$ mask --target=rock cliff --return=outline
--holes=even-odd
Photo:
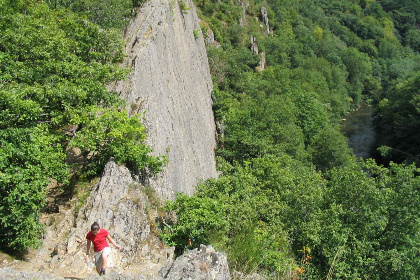
[[[128,80],[119,83],[114,87],[127,102],[129,112],[133,114],[144,111],[145,123],[148,135],[148,143],[158,155],[166,155],[169,162],[163,173],[147,182],[164,198],[168,199],[173,198],[176,192],[193,193],[195,185],[201,180],[216,176],[214,151],[216,147],[215,128],[211,99],[212,84],[203,37],[194,4],[189,0],[152,0],[144,3],[137,17],[126,29],[126,58],[124,64],[134,69]]]

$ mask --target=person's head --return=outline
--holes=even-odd
[[[98,232],[100,228],[99,224],[96,222],[95,222],[91,225],[91,229],[92,233],[96,235]]]

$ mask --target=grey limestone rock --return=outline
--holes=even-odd
[[[257,45],[256,37],[252,36],[251,36],[250,40],[251,46],[250,48],[253,53],[258,54],[259,52],[258,43]]]
[[[164,279],[179,280],[185,280],[189,279],[194,280],[231,280],[226,256],[224,253],[216,252],[212,246],[207,246],[201,245],[199,249],[189,250],[175,260],[170,267],[163,268],[159,273]]]
[[[262,20],[266,27],[266,33],[269,34],[270,34],[269,22],[267,9],[263,6],[261,8],[261,12]]]
[[[261,52],[260,55],[259,70],[264,70],[266,67],[266,59],[265,52]]]
[[[19,271],[17,271],[10,267],[2,267],[4,268],[0,268],[0,280],[19,280],[26,279],[47,280],[63,280],[66,278],[40,273],[34,273]]]
[[[90,275],[85,279],[88,280],[161,280],[161,278],[157,277],[153,277],[129,273],[129,274],[115,272],[113,271],[108,272],[104,275],[103,276],[95,275]]]
[[[120,92],[121,96],[127,100],[128,110],[132,113],[144,112],[144,121],[148,135],[147,142],[158,155],[166,155],[169,162],[161,174],[149,180],[150,185],[165,199],[172,199],[178,191],[192,195],[196,184],[202,180],[212,177],[217,177],[214,151],[216,147],[214,118],[212,110],[211,92],[213,88],[204,41],[195,7],[191,0],[184,0],[185,5],[189,7],[188,13],[181,10],[176,0],[151,0],[144,3],[137,17],[128,27],[126,31],[126,56],[125,65],[134,68],[128,80],[115,85],[113,89]],[[198,32],[201,34],[197,39],[193,34]]]
[[[154,219],[157,215],[150,201],[149,195],[144,186],[137,183],[127,168],[111,161],[106,165],[100,181],[94,185],[82,207],[75,214],[75,209],[63,211],[61,220],[55,224],[46,228],[46,232],[42,247],[31,258],[27,264],[23,263],[16,269],[23,270],[40,271],[42,266],[42,272],[47,273],[83,278],[91,274],[96,274],[92,252],[87,263],[84,258],[86,250],[86,235],[92,223],[96,221],[103,228],[107,229],[117,244],[123,248],[120,252],[111,244],[111,253],[108,259],[108,266],[111,271],[136,271],[138,275],[156,275],[159,269],[173,259],[173,248],[163,246],[157,236],[151,233],[153,227]]]
[[[30,279],[45,280],[49,279],[53,280],[72,279],[101,280],[165,280],[163,279],[173,280],[230,280],[229,268],[227,263],[227,259],[225,254],[215,251],[212,246],[207,246],[201,245],[200,248],[188,251],[176,259],[170,264],[160,270],[159,274],[151,275],[145,275],[141,273],[124,272],[122,273],[109,268],[104,276],[100,276],[95,273],[89,274],[83,277],[74,274],[65,277],[65,278],[44,273],[34,273],[18,271],[10,267],[0,268],[0,280],[13,280]],[[246,279],[248,280],[255,279],[261,280],[265,278],[244,277],[241,273],[239,279]]]
[[[209,46],[214,44],[215,42],[214,33],[211,28],[208,27],[208,29],[206,33],[205,35],[204,33],[205,44]]]
[[[245,26],[247,24],[246,11],[249,6],[249,1],[247,0],[237,0],[238,4],[242,7],[242,17],[240,19],[240,24],[241,26]]]
[[[266,61],[265,52],[263,52],[259,53],[258,43],[257,44],[256,37],[252,36],[250,37],[250,41],[251,45],[250,48],[252,52],[258,55],[259,54],[260,60],[259,65],[256,69],[260,71],[263,70],[266,68]]]

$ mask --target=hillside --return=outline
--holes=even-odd
[[[188,247],[187,239],[192,239],[192,246],[202,243],[210,243],[228,254],[230,269],[250,273],[257,271],[271,279],[417,279],[420,265],[415,257],[419,251],[419,168],[419,64],[418,41],[411,36],[418,33],[418,1],[315,1],[272,0],[266,1],[197,1],[202,28],[207,37],[210,66],[214,84],[213,105],[219,133],[218,165],[221,175],[198,186],[195,195],[191,197],[181,195],[168,207],[179,216],[173,223],[174,232],[166,231],[164,237],[180,249]],[[373,121],[377,137],[375,159],[356,159],[340,129],[342,119],[363,103],[373,107]]]
[[[269,0],[173,1],[21,0],[12,3],[1,1],[1,89],[0,138],[1,178],[0,233],[2,250],[20,252],[43,242],[41,248],[30,252],[42,260],[17,263],[15,268],[39,270],[42,266],[48,274],[64,266],[85,277],[91,268],[77,257],[83,249],[82,239],[86,227],[97,217],[128,250],[112,254],[112,267],[119,271],[143,272],[155,277],[174,258],[206,244],[226,253],[231,278],[251,276],[267,279],[416,279],[420,273],[420,215],[419,85],[420,74],[418,1],[377,1]],[[376,137],[374,158],[356,158],[341,131],[342,121],[362,104],[371,105]],[[197,270],[208,271],[203,278],[218,275],[199,263]],[[40,239],[43,228],[46,223],[46,238]],[[121,35],[125,27],[125,45]]]

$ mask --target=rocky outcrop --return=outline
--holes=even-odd
[[[265,69],[266,67],[266,59],[265,52],[261,52],[260,55],[260,60],[258,68],[259,71],[260,69],[260,71]]]
[[[163,280],[182,280],[186,279],[197,280],[231,280],[226,255],[215,251],[212,246],[207,246],[201,245],[199,249],[187,251],[169,265],[161,269],[158,275],[150,275],[138,274],[130,272],[120,272],[109,269],[105,276],[100,277],[94,273],[86,276],[85,280],[94,280],[98,279],[105,280]],[[10,267],[0,268],[0,279],[16,280],[27,279],[34,279],[45,280],[50,279],[54,280],[71,279],[80,279],[73,275],[64,278],[43,273],[33,273],[17,271]],[[236,279],[254,279],[263,280],[264,278],[254,275],[250,278],[238,273]]]
[[[263,6],[262,5],[261,10],[262,21],[265,25],[266,27],[266,33],[267,35],[271,33],[270,32],[269,22],[267,9]]]
[[[129,170],[125,166],[120,166],[113,162],[109,162],[104,169],[103,175],[98,185],[94,187],[85,203],[79,211],[76,220],[76,226],[70,230],[70,235],[66,245],[66,251],[68,255],[74,252],[83,252],[86,234],[93,222],[97,221],[103,228],[108,229],[114,240],[123,248],[121,252],[113,249],[109,259],[109,266],[119,269],[130,269],[144,263],[158,264],[172,259],[173,254],[173,250],[164,248],[158,238],[151,233],[155,225],[155,219],[157,215],[155,211],[156,205],[151,204],[152,197],[152,193],[145,187],[139,184],[133,179]]]
[[[203,280],[211,279],[214,280],[231,280],[226,255],[215,251],[212,246],[207,246],[201,245],[199,249],[188,251],[174,261],[169,267],[162,269],[159,273],[161,277],[165,279],[178,280],[186,279]]]
[[[160,268],[173,260],[173,248],[169,248],[163,245],[157,235],[152,233],[156,228],[157,206],[152,191],[139,184],[126,167],[120,166],[113,162],[109,162],[105,167],[103,174],[99,182],[93,185],[86,200],[81,197],[74,199],[79,201],[74,208],[64,209],[55,217],[55,222],[46,228],[46,232],[42,247],[30,256],[28,262],[19,263],[15,265],[16,269],[21,270],[35,271],[68,277],[68,276],[83,278],[96,273],[92,255],[87,263],[84,258],[86,247],[86,235],[92,223],[96,221],[103,228],[107,229],[116,243],[123,248],[120,252],[111,245],[112,251],[108,260],[108,265],[113,271],[128,272],[134,272],[142,276],[156,275]]]
[[[258,43],[257,45],[256,37],[252,36],[251,35],[250,41],[251,45],[250,47],[251,51],[255,54],[258,54],[259,52]]]
[[[19,271],[17,271],[10,267],[3,267],[5,268],[0,268],[0,279],[3,280],[18,280],[27,279],[48,280],[63,280],[66,278],[46,274],[40,273],[34,273]]]
[[[239,21],[241,26],[245,26],[247,24],[247,20],[246,11],[249,6],[249,1],[247,0],[238,0],[238,4],[242,7],[242,16]]]
[[[260,58],[259,65],[257,68],[258,71],[261,71],[265,69],[266,67],[266,61],[265,52],[263,52],[259,53],[258,43],[257,42],[256,37],[255,37],[251,35],[250,41],[251,47],[250,45],[250,50],[255,54],[259,55]]]
[[[179,2],[175,0],[151,0],[144,3],[137,17],[128,27],[126,31],[126,38],[127,44],[125,65],[134,68],[128,81],[118,83],[115,88],[127,102],[130,113],[145,112],[144,121],[148,135],[147,142],[158,155],[166,155],[169,161],[168,165],[160,175],[155,178],[151,178],[149,182],[153,189],[157,191],[161,197],[168,199],[173,198],[176,192],[193,193],[195,185],[201,180],[217,176],[215,165],[215,126],[211,98],[212,84],[203,37],[194,4],[189,0]]]
[[[209,46],[213,45],[215,42],[214,33],[210,27],[208,27],[207,30],[208,31],[204,34],[205,44]]]

